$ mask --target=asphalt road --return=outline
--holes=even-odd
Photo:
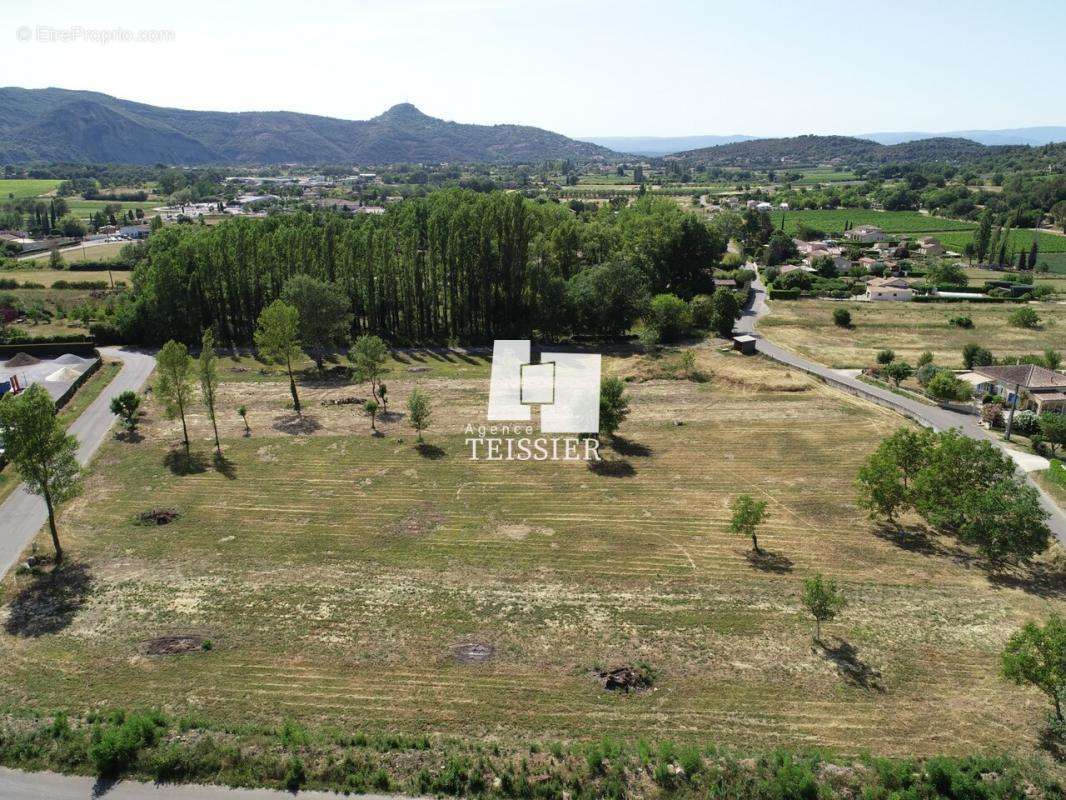
[[[215,786],[187,785],[161,785],[129,781],[112,784],[82,777],[66,776],[48,772],[25,773],[0,767],[0,798],[7,800],[290,800],[297,797],[302,800],[415,800],[398,795],[343,795],[320,792],[301,792],[297,795],[283,791],[237,789]]]
[[[122,369],[70,427],[69,431],[79,442],[77,457],[81,464],[87,464],[108,435],[115,418],[109,407],[111,399],[127,389],[138,391],[142,388],[155,366],[155,358],[149,354],[123,348],[99,348],[103,358],[123,361]],[[5,576],[47,520],[45,504],[40,497],[31,494],[21,485],[0,506],[0,578]],[[0,797],[7,797],[1,791]]]
[[[977,417],[921,402],[863,382],[841,372],[809,360],[763,338],[756,332],[757,321],[770,312],[764,285],[757,279],[753,285],[755,291],[753,301],[737,324],[737,330],[757,337],[757,351],[775,360],[822,378],[832,385],[890,408],[934,429],[940,431],[957,428],[970,438],[989,441],[1014,460],[1021,471],[1027,474],[1032,470],[1048,468],[1048,460],[1009,448],[996,436],[980,426]],[[1066,545],[1066,515],[1048,495],[1028,477],[1028,482],[1039,492],[1042,506],[1049,512],[1048,525],[1060,542]]]

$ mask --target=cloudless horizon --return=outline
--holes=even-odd
[[[881,3],[826,0],[785,6],[668,0],[656,3],[596,0],[395,0],[388,2],[314,0],[294,5],[273,0],[104,7],[61,0],[48,5],[17,0],[6,2],[0,52],[0,83],[28,88],[56,87],[97,91],[153,105],[217,111],[290,111],[349,119],[367,119],[406,101],[433,116],[465,123],[536,125],[577,138],[643,136],[855,134],[885,131],[938,131],[1066,125],[1066,50],[1060,41],[1066,28],[1066,4],[1052,0],[1021,0],[1008,7],[995,2],[894,3],[889,14]],[[118,28],[135,38],[146,30],[164,41],[92,41]]]

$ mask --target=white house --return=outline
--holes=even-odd
[[[866,299],[873,301],[910,301],[913,297],[914,293],[907,281],[901,278],[890,278],[873,278],[868,281]]]
[[[872,243],[886,240],[886,235],[883,230],[876,226],[870,225],[860,225],[845,232],[844,236],[851,241],[863,243]]]

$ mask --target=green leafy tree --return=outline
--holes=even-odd
[[[962,356],[964,366],[967,370],[971,370],[976,366],[985,366],[992,365],[995,360],[993,354],[985,348],[975,343],[968,343],[963,347]]]
[[[55,516],[55,506],[74,497],[80,491],[81,471],[76,459],[77,441],[63,430],[56,418],[55,406],[45,389],[38,384],[32,385],[19,395],[0,398],[0,430],[4,431],[5,457],[15,466],[30,492],[43,498],[46,506],[49,526],[57,564],[61,562],[64,554],[58,535]]]
[[[757,501],[748,495],[742,494],[735,499],[732,508],[730,527],[732,533],[751,538],[754,552],[760,553],[757,535],[757,527],[765,520],[767,501],[763,500]]]
[[[879,350],[876,356],[877,364],[886,365],[894,361],[895,357],[895,352],[889,349]]]
[[[1062,413],[1044,412],[1039,418],[1039,423],[1040,432],[1045,444],[1051,448],[1052,454],[1056,453],[1060,447],[1066,446],[1066,414]]]
[[[1041,505],[1038,490],[1012,477],[998,480],[990,486],[977,486],[962,490],[959,505],[961,520],[957,531],[960,541],[975,546],[990,562],[999,563],[1010,557],[1025,562],[1047,549],[1052,535],[1045,521],[1049,515]]]
[[[852,324],[852,318],[850,312],[844,308],[838,308],[833,310],[833,321],[836,326],[846,328],[850,328]]]
[[[431,407],[429,397],[422,391],[416,388],[411,393],[408,398],[407,404],[409,423],[417,432],[417,440],[420,444],[423,440],[422,431],[429,427],[431,416]]]
[[[741,316],[742,312],[741,306],[734,293],[728,290],[720,290],[713,293],[713,308],[711,318],[711,327],[721,338],[731,338],[735,323]]]
[[[1008,322],[1011,326],[1016,327],[1030,329],[1037,329],[1040,325],[1040,319],[1035,309],[1027,306],[1024,306],[1012,312],[1008,317]]]
[[[820,629],[822,623],[832,621],[846,605],[846,600],[835,581],[823,577],[820,572],[813,577],[805,580],[802,600],[805,608],[815,619],[815,628],[813,638],[815,642],[820,641]]]
[[[625,394],[623,381],[615,376],[605,377],[601,382],[599,404],[599,432],[612,437],[629,414],[628,399]]]
[[[1014,462],[987,441],[974,440],[954,429],[937,434],[936,445],[930,449],[922,467],[914,477],[912,485],[915,509],[933,526],[942,532],[957,533],[967,518],[965,505],[971,500],[969,492],[987,489],[1003,481],[1010,481],[1016,472]]]
[[[131,432],[135,429],[142,398],[135,392],[131,390],[126,390],[112,398],[110,404],[110,411],[121,418],[126,429]]]
[[[371,421],[372,430],[376,432],[377,431],[376,424],[376,417],[379,410],[379,404],[374,400],[367,400],[363,407],[366,414],[370,417]]]
[[[251,434],[251,430],[247,418],[248,411],[246,406],[242,404],[238,407],[237,412],[241,418],[245,429],[245,435],[247,436]]]
[[[1058,370],[1062,362],[1061,354],[1052,348],[1046,348],[1043,357],[1045,368],[1052,370]]]
[[[299,326],[299,313],[296,308],[279,299],[267,306],[259,315],[257,328],[254,334],[254,340],[259,351],[268,358],[285,365],[290,383],[290,391],[296,413],[301,415],[301,407],[293,371],[293,363],[300,353]]]
[[[388,349],[385,343],[380,337],[373,335],[364,335],[357,339],[349,356],[353,363],[355,374],[358,380],[370,383],[373,397],[380,400],[379,389],[380,380],[386,371],[386,364],[388,357]]]
[[[912,506],[913,500],[911,493],[916,478],[929,459],[937,441],[936,434],[926,429],[915,430],[901,428],[881,442],[877,450],[868,457],[858,474],[859,501],[870,513],[883,516],[895,525],[898,515]]]
[[[673,342],[689,334],[692,324],[692,317],[689,305],[673,294],[661,294],[653,297],[649,304],[648,311],[645,317],[645,323],[651,339],[656,342]]]
[[[186,420],[186,410],[192,400],[193,361],[183,343],[170,340],[163,346],[157,357],[157,371],[156,392],[163,401],[166,415],[169,419],[180,417],[182,424],[184,447],[188,456],[190,445]]]
[[[914,370],[908,363],[901,361],[895,361],[883,367],[882,372],[885,376],[892,380],[897,387],[905,380],[909,378],[914,374]]]
[[[940,402],[963,401],[969,399],[972,391],[970,386],[948,371],[939,371],[929,381],[926,387],[926,391],[929,396]]]
[[[1007,679],[1017,684],[1034,686],[1047,695],[1052,702],[1056,718],[1060,723],[1064,721],[1063,706],[1066,701],[1066,622],[1056,614],[1052,614],[1044,626],[1029,622],[1009,639],[1001,657],[1002,673]]]
[[[200,357],[198,361],[197,368],[201,391],[201,399],[208,412],[213,428],[217,457],[222,457],[216,418],[216,406],[218,382],[218,359],[215,349],[215,340],[213,331],[209,328],[204,331]]]
[[[324,359],[338,346],[346,343],[351,329],[352,318],[350,302],[340,287],[301,273],[293,276],[286,282],[280,298],[297,309],[299,317],[299,339],[320,372],[324,369]]]

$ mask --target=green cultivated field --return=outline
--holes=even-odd
[[[0,203],[12,199],[18,199],[43,195],[53,191],[58,187],[60,181],[53,179],[0,179]]]
[[[700,348],[697,362],[710,381],[645,380],[662,370],[644,356],[605,359],[605,370],[629,378],[632,413],[607,469],[596,472],[581,464],[470,462],[462,428],[485,421],[486,360],[400,356],[387,377],[394,412],[416,384],[432,397],[435,419],[420,452],[402,418],[390,418],[377,438],[357,405],[323,405],[323,400],[367,397],[367,386],[302,380],[306,433],[295,435],[285,381],[262,374],[250,358],[224,363],[218,420],[229,466],[223,474],[210,466],[210,422],[198,406],[190,421],[194,452],[206,463],[188,475],[167,468],[180,441],[180,422],[164,420],[151,399],[139,443],[110,441],[97,456],[85,493],[65,507],[60,522],[73,562],[91,582],[57,606],[33,612],[30,578],[6,581],[6,598],[31,613],[7,617],[0,636],[0,711],[13,713],[148,706],[226,726],[279,725],[284,719],[347,732],[434,734],[511,743],[646,737],[754,748],[777,745],[895,754],[962,753],[981,748],[1034,754],[1047,700],[998,677],[998,654],[1010,632],[1026,621],[1066,607],[1059,597],[997,582],[934,537],[930,550],[904,550],[855,506],[854,478],[861,461],[901,420],[775,365]],[[838,578],[850,601],[846,612],[822,632],[843,663],[810,649],[812,623],[799,605],[801,581],[818,570]],[[742,491],[769,500],[770,517],[760,538],[772,561],[749,563],[747,542],[728,531],[729,503]],[[654,691],[628,695],[605,692],[592,670],[640,660],[660,671]],[[211,641],[212,649],[165,657],[145,654],[149,639],[190,633]],[[138,513],[172,507],[182,515],[167,527],[138,525]],[[475,642],[496,648],[486,663],[463,663],[455,648]],[[252,435],[245,438],[236,407],[247,404]]]
[[[144,210],[147,218],[151,216],[151,210],[165,204],[164,200],[158,199],[139,202],[88,200],[78,198],[67,198],[67,202],[70,212],[83,219],[88,219],[91,214],[109,205],[118,205],[123,213],[128,210],[140,208]]]
[[[776,211],[771,214],[775,228],[780,228],[782,213],[785,217],[785,230],[794,233],[801,222],[827,232],[843,233],[845,222],[850,222],[853,227],[865,224],[875,225],[892,234],[905,233],[928,233],[946,231],[968,231],[977,227],[974,223],[929,216],[910,211],[895,211],[891,212],[862,209],[836,209],[832,210],[802,210],[782,212]]]

